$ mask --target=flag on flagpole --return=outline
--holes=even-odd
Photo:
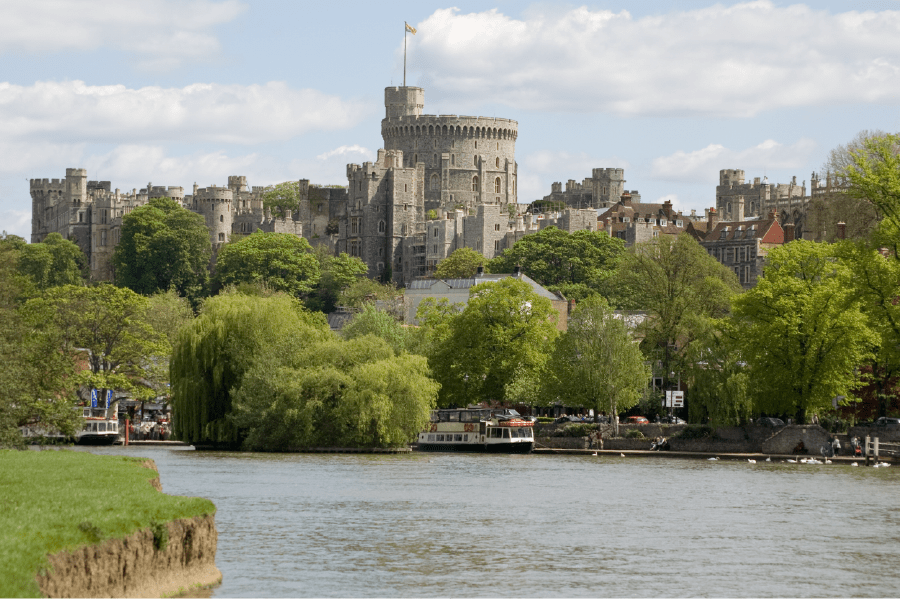
[[[407,23],[405,23],[405,26],[406,30],[410,32],[414,35],[417,33],[417,30],[413,27]]]

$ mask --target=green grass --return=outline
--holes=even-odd
[[[148,482],[157,476],[156,471],[141,467],[142,458],[103,456],[71,451],[26,451],[0,450],[0,583],[0,597],[16,597],[41,596],[34,576],[47,568],[46,555],[95,543],[109,538],[121,538],[155,523],[215,513],[215,505],[207,499],[171,496],[159,492]]]

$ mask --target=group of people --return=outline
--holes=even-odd
[[[146,420],[136,423],[133,421],[129,421],[129,438],[134,441],[143,440],[158,440],[163,441],[169,439],[171,432],[169,423],[166,421],[154,421]]]
[[[832,457],[841,455],[842,447],[840,441],[836,435],[833,435],[830,441],[822,445],[819,452],[825,457]],[[850,455],[855,456],[862,456],[862,449],[858,437],[853,437],[850,442]],[[799,441],[792,451],[793,454],[807,454],[808,451],[803,441]]]

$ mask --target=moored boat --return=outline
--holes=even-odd
[[[418,449],[422,451],[448,451],[515,453],[530,453],[535,445],[533,431],[534,419],[522,417],[514,410],[506,409],[466,408],[464,409],[441,409],[433,411],[429,428],[418,435]]]
[[[87,407],[83,409],[83,423],[82,430],[76,432],[75,437],[76,443],[87,445],[110,445],[115,443],[119,439],[118,422],[116,419],[108,418],[106,409],[94,408]]]

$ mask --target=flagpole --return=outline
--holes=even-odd
[[[406,65],[407,43],[407,24],[408,23],[404,22],[404,60],[403,83],[403,87],[406,87]]]

